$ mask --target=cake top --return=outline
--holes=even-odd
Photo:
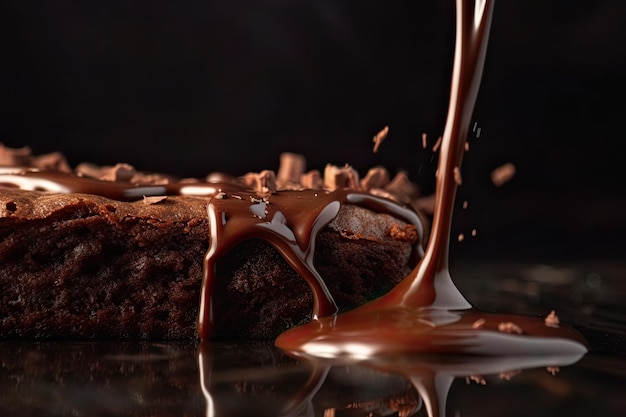
[[[361,180],[356,170],[348,165],[341,167],[327,164],[323,174],[316,170],[305,171],[306,163],[302,156],[290,153],[281,154],[278,174],[270,170],[235,177],[222,173],[212,173],[201,179],[181,179],[169,175],[139,172],[126,163],[103,167],[82,163],[72,170],[60,153],[34,157],[29,148],[15,149],[0,147],[0,185],[17,194],[3,209],[4,216],[11,216],[29,204],[34,217],[53,213],[75,196],[87,194],[94,198],[128,201],[143,201],[144,205],[125,205],[124,210],[154,211],[158,216],[179,216],[181,211],[167,206],[167,199],[180,200],[186,198],[201,199],[204,217],[208,218],[210,244],[205,258],[198,319],[198,333],[202,339],[209,338],[213,330],[212,302],[216,265],[219,259],[241,242],[256,238],[264,240],[276,249],[288,263],[308,284],[313,294],[313,319],[337,312],[337,305],[313,262],[317,234],[336,219],[340,211],[358,206],[394,219],[385,232],[396,240],[410,242],[414,247],[412,259],[416,262],[423,253],[419,239],[424,236],[422,220],[408,205],[419,198],[419,189],[401,172],[392,179],[383,167],[372,168]],[[351,216],[342,216],[342,224],[333,224],[334,229],[359,231],[360,210],[350,210]],[[29,200],[19,199],[24,190],[31,193]],[[197,211],[199,204],[189,204]]]

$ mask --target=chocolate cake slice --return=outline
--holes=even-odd
[[[211,339],[268,339],[293,326],[310,320],[312,315],[329,313],[328,309],[348,310],[392,289],[420,257],[421,224],[414,212],[388,200],[408,198],[397,192],[399,180],[391,181],[380,168],[360,181],[355,171],[348,167],[328,167],[323,177],[316,172],[304,173],[301,159],[295,155],[285,157],[277,177],[270,171],[233,178],[222,175],[208,177],[206,181],[177,180],[167,176],[138,173],[130,166],[120,165],[104,170],[84,165],[73,172],[60,156],[32,157],[26,151],[4,149],[4,153],[18,151],[18,163],[0,158],[5,167],[0,172],[0,337],[4,339],[185,339],[198,337],[197,318],[210,317]],[[333,212],[323,222],[315,210]],[[308,232],[311,241],[301,240]]]

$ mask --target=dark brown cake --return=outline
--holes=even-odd
[[[0,190],[0,337],[38,339],[176,339],[196,337],[196,324],[205,256],[210,243],[207,197],[174,195],[126,202],[91,194],[30,191],[7,187]],[[313,301],[310,289],[274,247],[257,238],[239,243],[218,262],[212,306],[215,320],[214,339],[271,338],[288,328],[310,320]],[[344,204],[334,220],[316,235],[314,263],[340,310],[349,309],[390,290],[408,271],[415,261],[416,228],[392,216],[352,204]]]

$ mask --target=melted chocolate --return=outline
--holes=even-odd
[[[493,0],[457,0],[456,41],[448,115],[442,140],[436,180],[435,209],[431,232],[424,256],[414,270],[389,293],[359,308],[345,314],[315,320],[306,325],[291,329],[279,336],[276,341],[277,346],[293,353],[321,357],[352,357],[365,359],[372,356],[414,352],[483,355],[532,355],[562,353],[583,354],[586,350],[584,338],[568,327],[550,325],[540,319],[513,315],[486,314],[475,310],[453,284],[448,267],[448,256],[454,200],[459,179],[464,146],[481,78],[494,3]]]
[[[305,279],[313,292],[314,303],[312,316],[314,320],[337,312],[337,307],[322,278],[317,271],[313,263],[315,239],[318,232],[334,219],[343,204],[357,204],[375,211],[388,213],[418,227],[420,223],[415,213],[386,200],[374,196],[345,189],[338,189],[332,192],[311,190],[295,191],[284,191],[274,194],[268,199],[262,199],[248,192],[235,194],[223,199],[214,198],[209,202],[208,209],[211,231],[211,244],[205,259],[204,277],[201,295],[198,325],[199,336],[203,339],[209,338],[213,324],[211,301],[216,262],[237,244],[248,239],[261,238],[276,248],[297,273]],[[422,231],[418,229],[420,236]]]

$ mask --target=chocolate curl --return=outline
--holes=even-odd
[[[258,173],[249,173],[245,175],[241,178],[245,185],[255,190],[259,196],[268,196],[273,193],[277,191],[276,182],[276,176],[274,171],[268,170],[264,170]]]
[[[118,182],[131,182],[136,173],[134,167],[128,164],[123,163],[119,163],[114,166],[105,166],[101,167],[90,163],[81,163],[76,168],[76,174],[80,176],[84,176],[105,181]]]
[[[332,191],[338,188],[345,188],[360,189],[360,185],[359,176],[356,170],[354,170],[351,166],[347,165],[340,167],[330,164],[325,166],[324,177],[324,187]]]
[[[388,171],[383,167],[374,167],[369,170],[364,178],[360,182],[361,188],[367,191],[374,189],[383,189],[390,182],[390,177]]]
[[[298,184],[302,175],[305,173],[306,167],[306,160],[302,155],[286,152],[280,155],[280,164],[277,176],[277,182],[282,188],[283,184]]]
[[[5,166],[30,166],[30,161],[32,152],[30,147],[14,148],[6,147],[4,144],[0,143],[0,165]]]
[[[321,174],[319,170],[313,170],[301,175],[300,180],[300,185],[305,189],[319,190],[323,189],[324,183]]]

